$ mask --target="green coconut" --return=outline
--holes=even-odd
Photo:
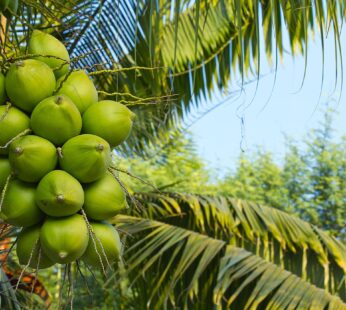
[[[45,139],[34,135],[29,135],[17,139],[10,145],[9,154],[9,159],[15,175],[21,180],[27,182],[38,182],[45,175],[49,172],[55,169],[58,159],[56,148],[52,143]]]
[[[54,56],[52,57],[40,57],[34,58],[47,64],[54,72],[57,79],[68,72],[69,68],[68,62],[71,61],[67,50],[63,43],[51,35],[38,30],[34,30],[29,41],[28,50],[29,53],[32,54],[48,56]]]
[[[52,261],[63,264],[70,263],[80,258],[84,253],[88,245],[89,238],[89,234],[86,222],[84,220],[82,215],[76,214],[68,217],[54,218],[47,218],[44,223],[41,229],[40,236],[41,244],[44,251]]]
[[[101,178],[95,182],[89,184],[85,186],[85,200],[83,209],[86,213],[88,217],[94,220],[103,220],[108,219],[114,216],[121,210],[125,208],[126,204],[126,200],[124,192],[122,188],[116,179],[112,175],[107,173]]]
[[[59,95],[57,96],[53,96],[43,100],[34,109],[31,116],[31,127],[35,134],[47,139],[56,145],[59,146],[63,145],[67,140],[75,136],[79,135],[82,127],[82,119],[79,111],[70,98],[64,95]]]
[[[6,222],[12,225],[22,227],[26,227],[34,225],[40,222],[44,217],[43,212],[36,206],[35,199],[35,192],[36,190],[35,185],[22,182],[18,180],[11,180],[8,185],[6,192],[4,194],[4,199],[1,210],[1,218]]]
[[[117,102],[109,100],[101,101],[90,106],[83,115],[83,132],[85,133],[98,135],[107,141],[112,148],[120,144],[127,139],[131,131],[135,114],[132,112],[125,106]]]
[[[86,110],[89,106],[98,101],[98,94],[96,89],[93,83],[86,73],[86,71],[78,70],[71,73],[67,78],[64,76],[60,78],[57,82],[58,94],[63,94],[68,96],[72,100],[79,110],[81,114]]]
[[[6,96],[5,83],[5,77],[0,71],[0,105],[4,104],[6,100]]]
[[[56,83],[54,74],[51,68],[46,64],[40,61],[32,59],[28,59],[23,61],[19,61],[12,65],[7,73],[5,81],[7,94],[13,104],[27,112],[31,112],[38,103],[44,99],[52,95],[55,89]]]
[[[8,158],[0,156],[0,195],[1,197],[1,192],[3,189],[6,183],[8,178],[10,175],[12,170]]]
[[[84,192],[80,183],[73,177],[66,172],[60,170],[56,170],[49,173],[43,177],[38,186],[36,193],[36,203],[43,212],[51,216],[58,217],[71,215],[76,213],[82,208],[84,201]]]
[[[37,268],[42,269],[47,268],[55,264],[50,260],[46,254],[45,254],[41,248],[40,240],[39,239],[40,235],[40,231],[41,225],[36,225],[24,229],[19,233],[16,246],[16,250],[19,262],[22,265],[27,265],[32,268]]]
[[[119,235],[115,228],[112,225],[104,223],[90,222],[91,226],[94,233],[94,237],[90,236],[89,243],[87,248],[83,256],[82,255],[82,260],[88,265],[94,267],[102,267],[107,268],[108,264],[111,265],[119,260],[120,255],[122,246]],[[100,264],[102,259],[102,265]]]
[[[59,161],[61,168],[69,173],[76,178],[82,183],[87,183],[94,182],[105,174],[111,162],[111,153],[109,144],[103,139],[97,136],[85,134],[74,137],[67,141],[63,146],[61,151],[62,155],[59,157]]]
[[[4,148],[5,145],[15,137],[26,130],[28,130],[30,125],[30,120],[28,116],[24,113],[18,109],[14,107],[6,105],[0,106],[0,154],[8,154],[8,147]]]

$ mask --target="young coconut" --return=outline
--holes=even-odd
[[[0,105],[4,104],[6,100],[6,96],[5,83],[5,77],[0,71]]]
[[[70,58],[67,50],[63,43],[51,35],[38,30],[34,30],[29,41],[28,50],[29,54],[37,54],[47,56],[55,56],[53,57],[40,57],[34,58],[45,63],[54,71],[55,76],[57,79],[67,73],[69,69]]]
[[[119,235],[115,228],[111,225],[106,223],[91,222],[90,224],[94,233],[94,236],[90,236],[88,246],[83,256],[82,255],[82,260],[88,265],[92,267],[100,268],[102,267],[107,268],[108,264],[111,265],[119,260],[120,255],[122,246]]]
[[[127,139],[131,131],[135,114],[132,112],[125,106],[117,102],[109,100],[104,100],[90,106],[83,115],[83,132],[85,133],[98,135],[107,141],[112,148],[120,144]]]
[[[15,174],[20,180],[27,182],[37,182],[49,172],[55,169],[58,159],[56,148],[52,143],[45,139],[34,135],[28,135],[17,139],[11,143],[9,151],[9,160]]]
[[[126,200],[124,192],[122,188],[116,179],[110,174],[106,173],[105,175],[95,182],[89,184],[85,186],[85,200],[83,209],[88,217],[94,220],[103,220],[108,219],[114,216],[121,210],[125,208],[126,204]]]
[[[16,250],[19,262],[22,265],[27,265],[32,268],[37,268],[42,269],[47,268],[55,264],[50,260],[46,254],[42,250],[39,238],[40,236],[40,231],[41,225],[36,225],[24,229],[19,233],[16,246]]]
[[[36,189],[34,185],[22,182],[18,180],[10,180],[7,189],[4,194],[4,198],[3,203],[1,207],[1,217],[5,222],[15,226],[26,227],[34,225],[40,222],[44,217],[44,215],[40,209],[36,206],[35,199],[35,193]]]
[[[8,147],[5,148],[6,144],[7,144],[14,138],[20,134],[28,131],[30,124],[30,120],[28,116],[24,113],[18,109],[14,107],[6,105],[2,105],[0,108],[0,154],[8,154]]]
[[[79,135],[82,127],[82,119],[79,111],[70,98],[64,95],[59,95],[57,96],[53,96],[43,100],[34,109],[31,116],[31,127],[35,134],[47,139],[56,145],[59,146],[63,145],[67,140],[75,136]]]
[[[98,102],[98,94],[96,89],[93,83],[86,73],[86,71],[78,70],[71,73],[65,81],[65,76],[61,77],[57,82],[58,94],[63,94],[68,96],[72,100],[79,110],[81,114],[92,104]]]
[[[40,61],[32,59],[26,59],[28,60],[19,61],[11,65],[5,79],[7,95],[16,106],[27,112],[31,112],[38,103],[44,99],[52,95],[55,89],[56,83],[54,74],[51,68],[46,64]]]
[[[0,196],[1,198],[1,193],[10,175],[12,170],[8,158],[2,157],[0,155]]]
[[[70,263],[80,258],[84,253],[88,245],[89,235],[87,225],[82,215],[76,214],[68,217],[54,218],[47,218],[44,223],[41,229],[40,236],[41,244],[44,251],[51,260],[57,263],[63,264]]]
[[[58,217],[71,215],[76,213],[82,208],[84,201],[84,192],[80,183],[73,177],[66,172],[59,170],[55,170],[44,176],[37,187],[36,196],[36,202],[39,208],[45,213],[51,216]]]
[[[62,154],[59,158],[59,162],[62,169],[68,172],[82,183],[87,183],[94,182],[105,174],[111,162],[111,152],[109,144],[103,139],[97,136],[85,134],[74,137],[67,141],[63,146],[60,153]]]

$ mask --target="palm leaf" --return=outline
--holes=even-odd
[[[301,278],[239,247],[229,245],[226,241],[214,238],[179,227],[153,220],[130,216],[120,215],[115,218],[115,222],[121,230],[131,237],[131,245],[126,252],[127,273],[134,282],[132,286],[133,291],[139,303],[143,301],[142,308],[146,307],[152,309],[179,307],[186,309],[210,309],[214,307],[221,309],[255,309],[259,308],[278,309],[288,308],[305,309],[312,307],[316,309],[344,309],[346,305],[336,296],[330,294],[324,290],[317,288]]]
[[[307,44],[310,32],[314,32],[317,27],[322,34],[326,34],[331,23],[335,29],[336,55],[340,55],[338,26],[344,17],[345,1],[328,1],[324,6],[322,0],[315,1],[309,0],[304,1],[304,5],[299,1],[252,1],[236,1],[220,0],[207,3],[199,1],[156,1],[142,0],[121,2],[105,1],[97,20],[89,23],[84,37],[72,42],[74,55],[84,54],[99,48],[104,52],[92,53],[78,64],[85,67],[94,64],[101,64],[97,67],[102,73],[94,76],[96,81],[110,95],[104,95],[131,105],[139,117],[132,136],[123,150],[142,152],[145,146],[161,138],[169,139],[162,132],[177,125],[181,119],[184,119],[195,106],[199,106],[202,98],[209,98],[214,95],[216,89],[223,91],[229,87],[230,80],[244,79],[248,74],[260,77],[260,49],[265,48],[269,61],[274,54],[283,56],[284,50],[283,37],[288,37],[288,44],[292,54],[302,53],[307,61]],[[138,97],[134,100],[126,94],[134,94]],[[176,94],[175,99],[164,97],[171,94]],[[263,32],[264,42],[260,42],[260,37]],[[321,49],[325,50],[323,39]],[[155,98],[146,102],[145,98]]]
[[[346,273],[346,246],[342,242],[323,231],[296,217],[276,209],[245,201],[224,197],[206,197],[194,195],[172,194],[142,194],[137,197],[145,207],[145,211],[132,211],[135,216],[162,221],[168,224],[187,229],[221,240],[244,249],[284,268],[309,282],[334,294],[338,294],[346,301],[345,277]]]

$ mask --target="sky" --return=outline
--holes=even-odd
[[[322,51],[319,39],[311,41],[308,54],[307,73],[302,88],[301,86],[304,70],[304,58],[300,56],[295,58],[288,54],[284,55],[283,62],[279,62],[275,84],[273,88],[275,75],[272,68],[263,58],[261,73],[264,76],[260,78],[257,92],[255,96],[256,82],[244,86],[244,91],[235,98],[227,100],[221,94],[217,94],[212,101],[204,104],[211,106],[223,102],[219,107],[208,113],[202,118],[192,125],[190,129],[193,135],[199,155],[206,161],[209,167],[217,171],[221,176],[229,169],[234,169],[237,159],[241,152],[251,152],[261,145],[265,149],[272,152],[274,159],[279,163],[285,152],[285,134],[299,141],[306,135],[308,131],[316,127],[322,120],[326,105],[335,109],[337,113],[334,120],[335,140],[346,134],[346,87],[340,88],[340,78],[338,86],[335,90],[335,68],[334,41],[331,34],[326,41],[325,54],[325,71],[323,87],[321,92],[322,66]],[[346,35],[344,31],[341,38],[344,59],[346,60]],[[238,89],[233,82],[233,89]]]

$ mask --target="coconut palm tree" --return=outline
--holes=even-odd
[[[242,0],[178,0],[172,1],[132,0],[46,1],[22,0],[19,11],[7,19],[2,19],[2,69],[19,57],[31,30],[36,27],[52,33],[65,42],[73,58],[70,66],[86,68],[99,87],[101,96],[115,99],[131,107],[139,117],[131,138],[118,151],[129,156],[135,152],[144,155],[162,139],[166,139],[184,119],[192,108],[199,106],[202,98],[210,98],[216,90],[224,91],[237,81],[243,88],[248,77],[260,78],[263,47],[269,59],[274,58],[275,67],[279,57],[285,54],[284,37],[288,36],[288,47],[292,54],[301,53],[307,59],[309,32],[319,30],[323,50],[325,35],[332,26],[337,56],[340,55],[340,26],[343,21],[346,1]],[[115,217],[114,222],[124,235],[125,245],[124,259],[126,267],[113,275],[129,278],[131,294],[125,300],[141,308],[230,309],[344,309],[346,305],[346,247],[338,239],[295,217],[275,209],[225,197],[206,197],[188,194],[182,195],[171,193],[154,192],[131,195],[133,208],[127,213]]]

